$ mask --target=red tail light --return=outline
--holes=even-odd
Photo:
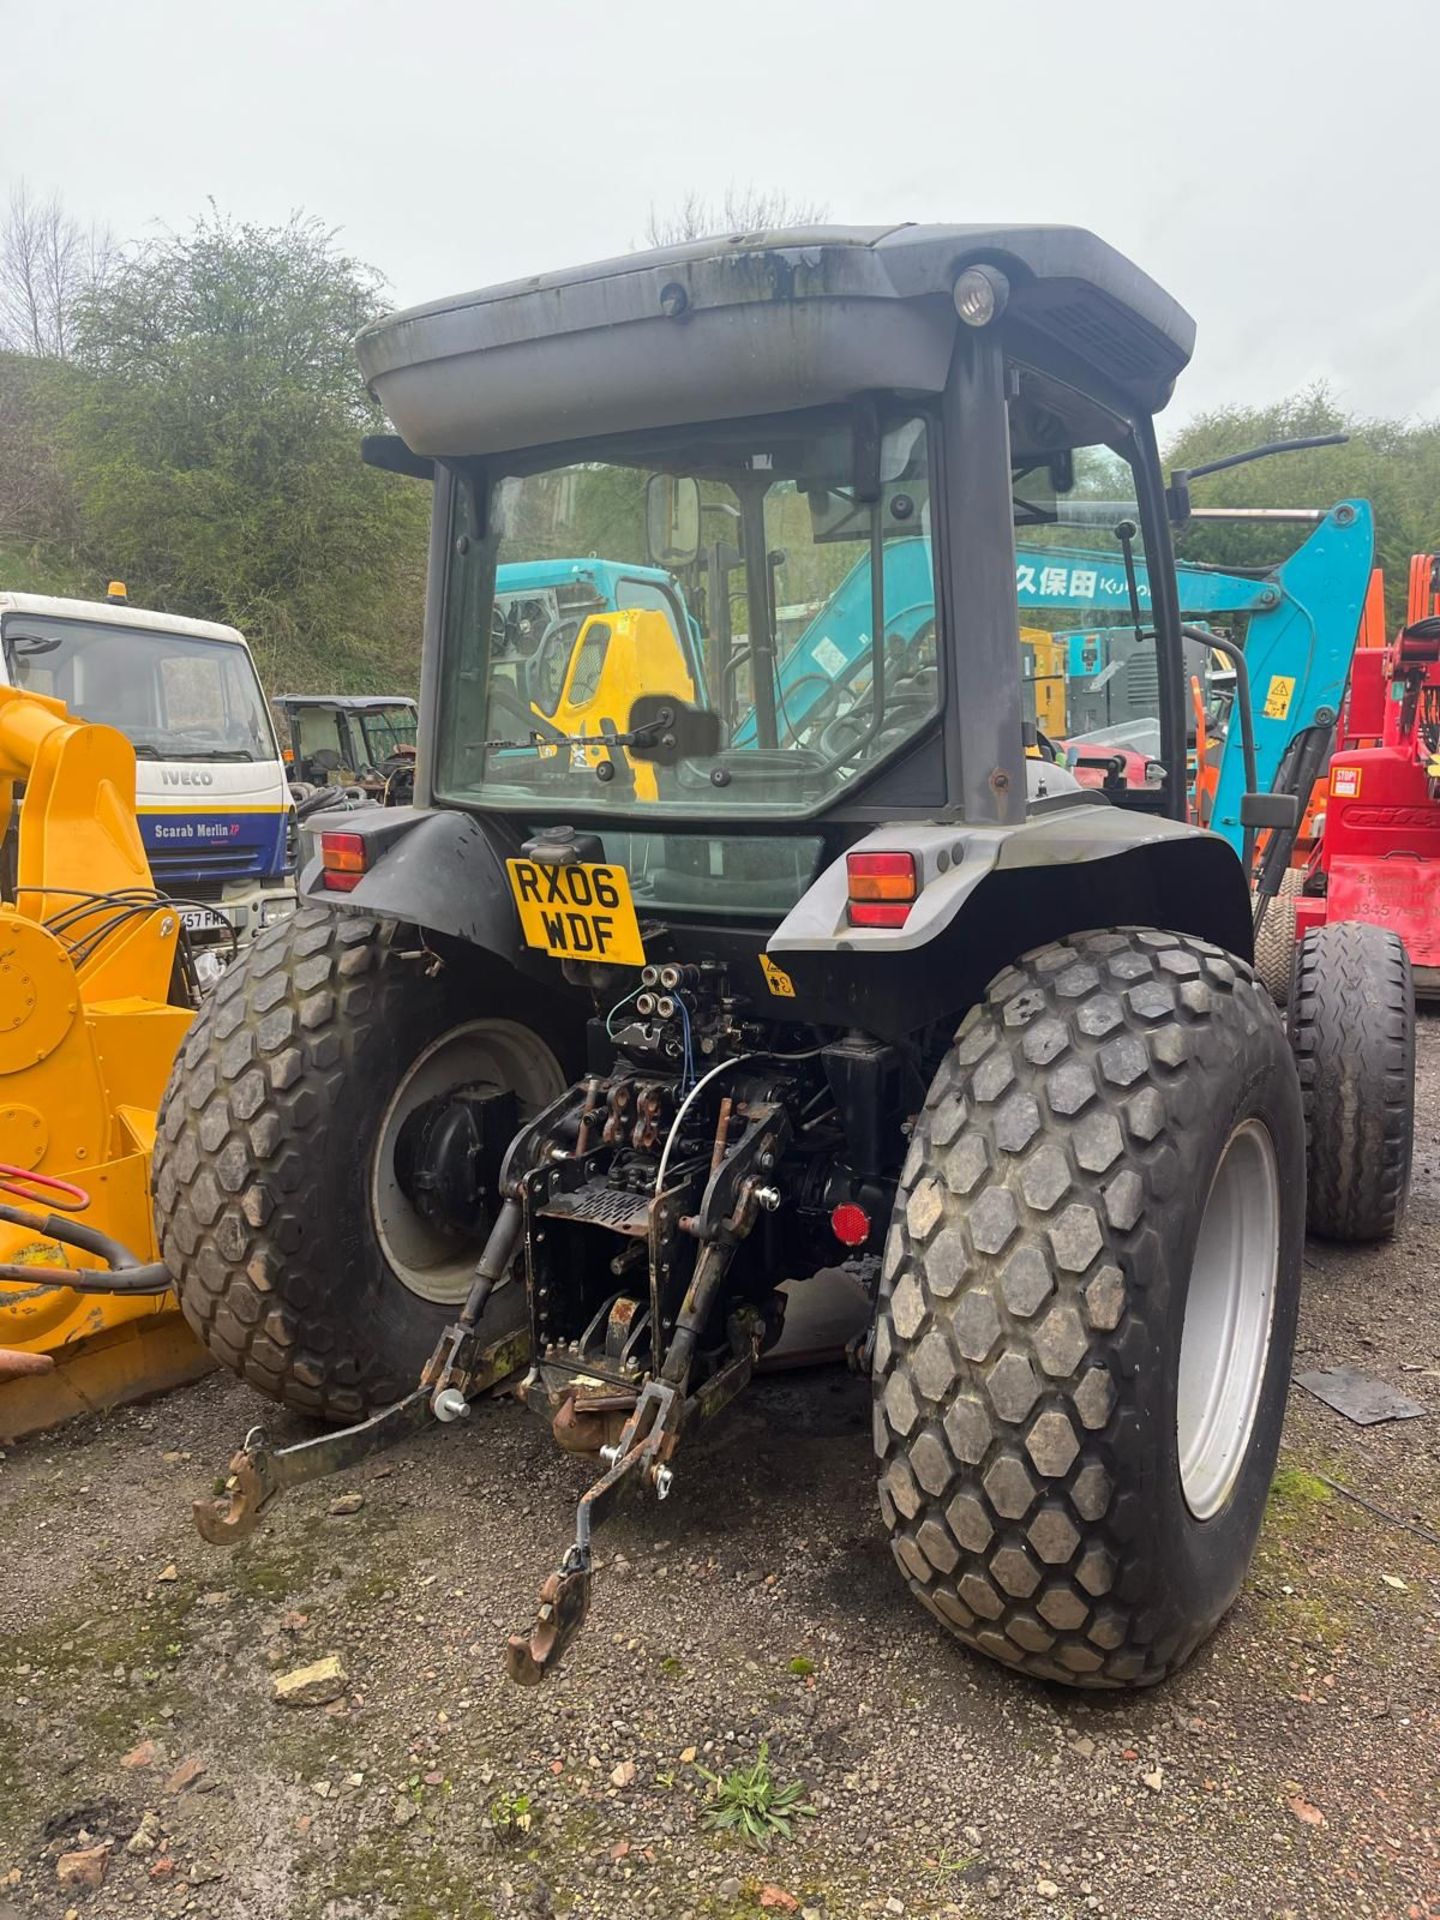
[[[346,892],[353,891],[364,877],[367,863],[366,837],[355,833],[327,832],[320,836],[323,887],[328,890]]]
[[[903,926],[919,891],[917,868],[913,854],[906,852],[853,852],[846,855],[848,883],[848,920],[852,926],[893,928]]]

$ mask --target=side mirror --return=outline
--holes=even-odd
[[[1348,443],[1349,434],[1341,432],[1276,441],[1205,463],[1192,469],[1178,468],[1172,471],[1166,491],[1167,516],[1174,527],[1183,528],[1192,516],[1190,481],[1281,453],[1318,449]]]
[[[1242,795],[1240,803],[1240,822],[1243,828],[1288,831],[1297,825],[1300,815],[1299,797],[1292,793],[1268,792],[1249,792]]]
[[[646,534],[648,555],[653,564],[666,567],[687,566],[695,560],[699,552],[701,508],[698,483],[693,477],[652,474],[646,483]]]
[[[720,715],[711,709],[693,706],[678,697],[664,694],[648,694],[637,697],[631,706],[627,726],[628,750],[633,758],[669,768],[683,761],[710,758],[719,753],[723,739]]]

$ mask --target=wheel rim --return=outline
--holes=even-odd
[[[530,1117],[564,1091],[565,1078],[551,1050],[529,1028],[504,1020],[475,1021],[449,1031],[419,1055],[399,1082],[382,1118],[372,1163],[371,1198],[376,1234],[392,1270],[408,1290],[428,1302],[450,1305],[464,1301],[470,1286],[480,1243],[458,1243],[418,1213],[401,1187],[395,1171],[395,1147],[406,1118],[424,1102],[462,1086],[476,1086],[488,1094],[514,1090],[522,1119]]]
[[[1198,1520],[1211,1519],[1229,1500],[1245,1458],[1255,1420],[1269,1351],[1279,1260],[1279,1187],[1275,1149],[1268,1129],[1253,1119],[1232,1132],[1212,1182],[1195,1249],[1181,1337],[1176,1421],[1180,1479],[1187,1506]]]

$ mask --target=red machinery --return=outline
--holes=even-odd
[[[1420,991],[1440,994],[1440,556],[1425,554],[1411,560],[1406,626],[1389,646],[1355,651],[1337,750],[1330,761],[1323,828],[1305,887],[1295,898],[1296,935],[1339,921],[1359,921],[1390,928],[1402,937]],[[1320,875],[1323,891],[1312,892]]]

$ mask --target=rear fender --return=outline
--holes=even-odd
[[[844,855],[827,868],[778,928],[766,948],[794,983],[807,1018],[856,1024],[893,1038],[959,1013],[979,997],[988,981],[1017,956],[1074,933],[1122,925],[1154,926],[1207,938],[1248,963],[1254,957],[1249,895],[1240,861],[1223,838],[1167,819],[1092,802],[1036,812],[1016,827],[934,826],[908,822],[877,828],[849,851],[911,851],[921,879],[920,892],[903,928],[851,928],[846,915],[848,888]]]
[[[457,810],[410,807],[373,808],[319,815],[305,825],[310,855],[300,870],[300,896],[337,908],[365,911],[454,937],[520,966],[526,951],[504,868],[505,853],[474,818]],[[344,894],[324,887],[318,835],[323,831],[358,835],[366,841],[366,870],[358,886]]]

